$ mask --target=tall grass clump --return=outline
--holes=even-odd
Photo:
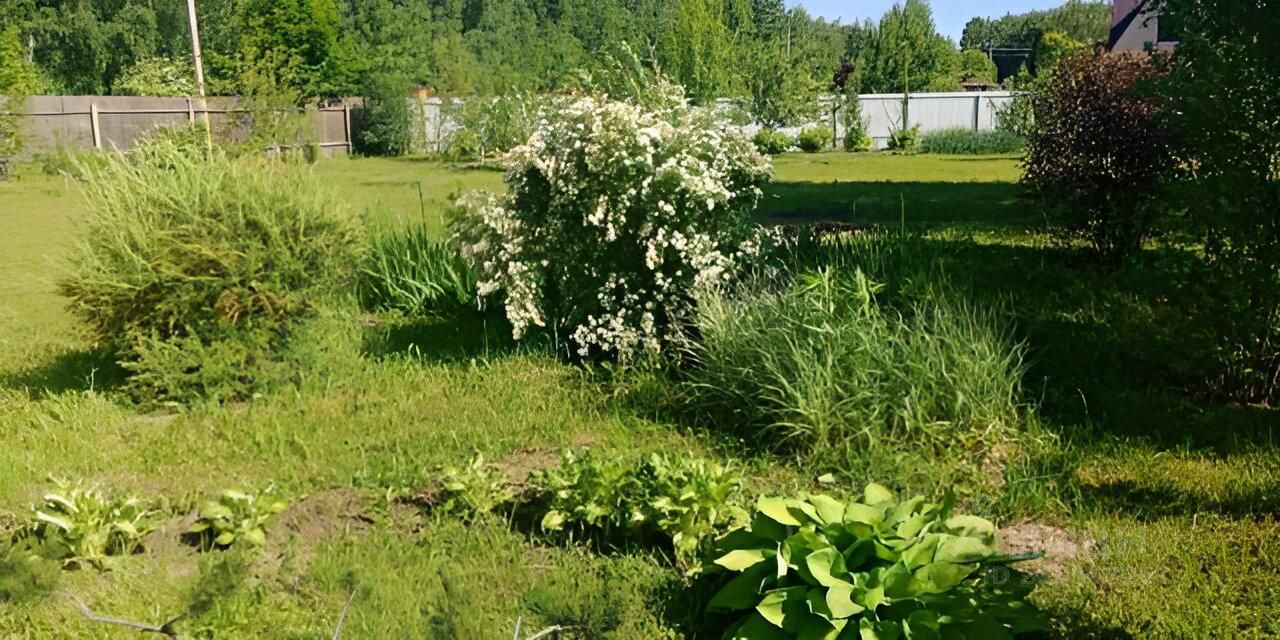
[[[931,154],[975,155],[1020,153],[1024,147],[1024,139],[1015,133],[1003,130],[980,131],[964,128],[953,128],[926,133],[920,139],[920,152]]]
[[[360,275],[360,298],[365,308],[377,311],[398,311],[411,314],[470,304],[476,300],[475,276],[450,240],[433,235],[425,225],[417,223],[372,234]]]
[[[987,458],[1016,437],[1020,421],[1022,351],[996,313],[964,301],[944,284],[920,271],[913,282],[888,289],[865,274],[854,255],[841,265],[800,272],[765,275],[739,289],[710,294],[701,298],[687,350],[690,365],[686,373],[684,397],[699,418],[717,429],[776,451],[797,452],[842,469],[867,469],[867,462],[948,457],[959,467]],[[868,261],[871,271],[895,270],[887,254],[873,254]],[[879,243],[867,243],[866,247],[877,251]]]
[[[81,166],[81,187],[90,207],[67,273],[60,284],[73,312],[87,322],[100,341],[114,348],[123,365],[133,373],[128,387],[140,400],[185,404],[201,399],[218,401],[249,397],[286,370],[279,360],[295,325],[336,292],[349,290],[354,283],[361,227],[333,206],[334,199],[302,170],[259,158],[230,159],[221,151],[170,136],[156,138],[126,154],[108,154],[102,162]]]

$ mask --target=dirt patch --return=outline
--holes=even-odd
[[[495,466],[504,476],[507,482],[518,490],[524,487],[533,473],[554,467],[559,461],[559,457],[555,454],[544,450],[521,448],[497,462]]]
[[[314,493],[292,504],[268,523],[266,529],[267,545],[253,568],[259,579],[285,581],[303,574],[315,555],[317,545],[327,539],[365,532],[373,522],[365,513],[362,497],[354,488],[338,488]]]
[[[1045,556],[1039,559],[1016,564],[1017,569],[1030,574],[1053,578],[1063,577],[1070,562],[1089,553],[1096,547],[1097,543],[1085,534],[1047,525],[1029,522],[1000,529],[999,538],[999,550],[1003,553],[1014,555],[1043,551]]]

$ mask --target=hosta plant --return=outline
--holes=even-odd
[[[743,479],[732,467],[706,460],[674,455],[653,455],[638,463],[596,455],[588,451],[582,455],[566,454],[560,467],[539,473],[534,480],[535,492],[541,495],[546,510],[541,522],[543,531],[554,532],[568,530],[601,535],[616,540],[659,540],[671,543],[678,566],[692,570],[700,568],[697,561],[707,542],[727,531],[746,523],[747,513],[737,503]]]
[[[503,305],[517,339],[538,328],[568,339],[576,357],[607,357],[658,352],[676,336],[700,289],[720,284],[733,272],[747,228],[747,218],[761,196],[760,186],[771,177],[771,164],[740,132],[719,129],[699,109],[664,115],[606,98],[585,97],[546,116],[527,144],[512,151],[505,180],[509,192],[502,197],[472,193],[463,198],[454,228],[459,247],[476,272],[478,295]]]
[[[988,576],[985,568],[1009,563],[995,551],[995,526],[979,517],[950,514],[950,504],[927,503],[922,496],[900,502],[885,488],[871,483],[861,501],[845,503],[821,494],[799,499],[761,498],[750,526],[732,532],[717,541],[713,565],[736,575],[709,601],[708,610],[734,613],[739,617],[724,637],[739,640],[803,638],[822,639],[970,638],[979,639],[1008,638],[1040,627],[1036,611],[1023,600],[1030,588],[1023,581],[990,579],[1010,575],[1002,568]]]
[[[129,555],[141,551],[143,547],[142,538],[152,529],[151,514],[140,500],[105,495],[95,488],[72,485],[58,482],[58,492],[46,494],[42,507],[35,510],[35,521],[17,533],[19,538],[31,538],[39,542],[45,556],[62,561],[65,568],[75,568],[86,565],[105,570],[110,557]]]
[[[286,502],[274,496],[273,491],[269,489],[261,494],[255,495],[233,490],[225,490],[217,500],[206,501],[199,511],[198,518],[188,531],[199,536],[205,548],[215,547],[224,549],[241,543],[256,547],[266,543],[266,524],[274,516],[286,509]]]
[[[515,497],[502,473],[484,461],[483,456],[476,456],[471,462],[462,467],[448,466],[441,470],[440,486],[442,490],[437,509],[444,513],[461,516],[465,518],[473,518],[493,512],[503,505],[511,503]]]

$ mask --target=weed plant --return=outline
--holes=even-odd
[[[360,299],[367,309],[378,311],[399,311],[410,315],[430,311],[440,311],[452,307],[471,305],[476,299],[475,276],[448,239],[441,239],[424,224],[419,223],[373,233],[360,275]]]

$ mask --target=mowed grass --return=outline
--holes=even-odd
[[[620,638],[659,638],[664,628],[689,629],[678,575],[658,553],[598,554],[576,546],[541,543],[510,522],[492,521],[465,526],[390,499],[426,487],[439,465],[464,463],[478,452],[516,472],[564,447],[588,445],[623,452],[672,450],[745,457],[757,488],[802,486],[824,471],[726,446],[685,427],[640,418],[611,402],[576,370],[531,347],[517,347],[482,315],[393,323],[380,318],[326,317],[317,329],[332,365],[306,375],[298,386],[240,405],[167,413],[144,413],[112,392],[120,375],[65,310],[53,283],[83,207],[69,184],[24,166],[18,178],[0,185],[0,522],[26,519],[54,475],[145,498],[175,514],[142,554],[124,559],[109,573],[65,571],[61,588],[86,600],[98,613],[159,623],[181,614],[210,571],[208,559],[176,541],[182,515],[221,489],[275,486],[295,504],[272,527],[269,546],[253,559],[248,584],[192,620],[222,638],[329,638],[346,599],[356,593],[343,638],[509,638],[519,618],[526,635],[552,623],[585,621]],[[1276,410],[1203,401],[1188,390],[1199,345],[1187,328],[1178,285],[1190,260],[1188,250],[1162,246],[1115,270],[1096,270],[1037,232],[1038,213],[1018,200],[1016,158],[831,154],[781,156],[761,213],[763,219],[820,219],[866,224],[901,223],[924,225],[944,253],[946,273],[977,302],[1006,310],[1030,357],[1026,417],[1055,440],[1007,459],[996,494],[971,498],[971,505],[1005,525],[1046,524],[1077,542],[1071,553],[1046,538],[1051,568],[1035,599],[1053,616],[1053,638],[1265,638],[1280,634],[1280,423]],[[441,226],[452,194],[471,188],[501,189],[501,174],[410,160],[359,159],[323,161],[312,170],[339,193],[339,204],[376,224],[418,220]],[[64,597],[0,605],[0,638],[126,638],[133,632],[85,622]],[[906,490],[905,478],[873,478]]]

